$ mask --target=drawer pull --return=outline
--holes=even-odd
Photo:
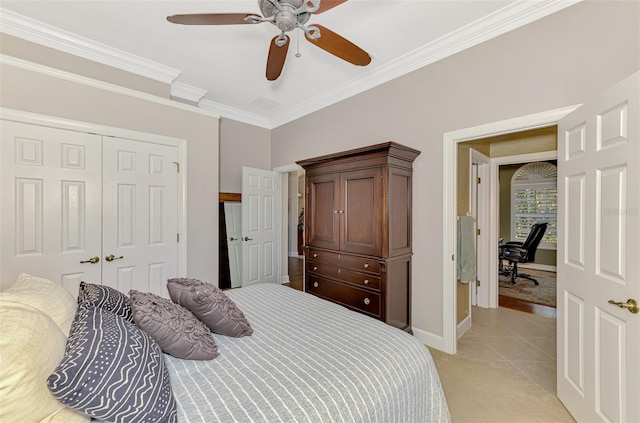
[[[319,267],[315,266],[313,268],[314,272],[316,270],[318,270],[318,268]]]
[[[366,262],[364,265],[364,268],[368,268],[369,266],[368,262],[367,264]]]
[[[315,253],[313,255],[314,258],[318,257],[318,255],[319,254]]]
[[[369,298],[365,298],[364,300],[364,304],[367,305],[371,304],[370,303],[370,299]]]
[[[317,281],[316,280],[313,284],[313,285],[316,289],[319,285]]]
[[[365,286],[367,283],[368,285],[370,281],[366,279],[364,281]]]

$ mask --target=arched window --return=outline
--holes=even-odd
[[[539,248],[556,249],[557,239],[557,167],[549,162],[535,162],[523,165],[514,173],[511,183],[511,214],[512,218],[511,229],[511,240],[524,242],[533,224],[547,222],[548,226]]]

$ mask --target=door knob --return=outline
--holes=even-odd
[[[254,240],[245,236],[243,239],[245,241],[247,241]]]
[[[233,237],[231,237],[230,236],[229,241],[234,241],[237,239]]]
[[[105,257],[105,260],[110,262],[119,259],[123,259],[123,256],[121,256],[117,257],[112,254],[110,254]]]
[[[99,262],[100,260],[101,259],[97,256],[94,256],[87,260],[81,261],[79,262],[82,263],[90,263],[94,264]]]
[[[621,308],[625,308],[629,310],[629,312],[633,313],[635,314],[640,312],[640,308],[636,300],[632,299],[628,299],[625,303],[621,302],[617,302],[613,300],[609,300],[608,303],[611,304],[618,306]]]

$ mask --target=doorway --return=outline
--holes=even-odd
[[[456,219],[458,215],[457,202],[458,204],[457,192],[458,174],[457,176],[458,144],[463,142],[508,134],[553,126],[563,117],[579,106],[568,107],[465,129],[450,132],[443,134],[443,191],[444,195],[443,202],[443,265],[443,333],[441,345],[432,345],[450,354],[456,354],[457,304],[457,284],[451,282],[456,280],[456,254],[457,248]],[[497,228],[498,222],[496,216],[492,212],[489,225],[488,241],[490,245],[498,245]],[[490,262],[498,263],[498,248],[490,248],[488,252]],[[497,286],[497,272],[489,275],[489,282],[488,287]],[[495,301],[497,306],[497,292],[490,292],[490,300]],[[492,191],[490,198],[491,205],[496,203],[496,193]],[[497,175],[492,174],[490,184],[497,184]]]
[[[532,161],[526,159],[526,155],[519,155],[500,158],[497,167],[499,185],[498,188],[499,238],[501,257],[514,257],[518,260],[499,260],[498,289],[498,306],[509,308],[553,318],[556,318],[556,257],[557,235],[557,168],[556,151],[548,151],[548,159]],[[527,252],[519,250],[526,242]],[[538,232],[542,237],[535,237]]]

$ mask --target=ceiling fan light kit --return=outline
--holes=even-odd
[[[341,59],[358,66],[366,66],[372,61],[368,53],[336,33],[320,25],[305,25],[312,15],[324,12],[348,0],[257,0],[262,16],[250,13],[219,13],[174,15],[167,17],[168,22],[186,25],[223,25],[271,23],[282,32],[272,39],[267,60],[266,75],[267,79],[271,81],[275,80],[280,76],[286,59],[290,38],[286,33],[298,28],[305,33],[305,38],[314,45]]]

